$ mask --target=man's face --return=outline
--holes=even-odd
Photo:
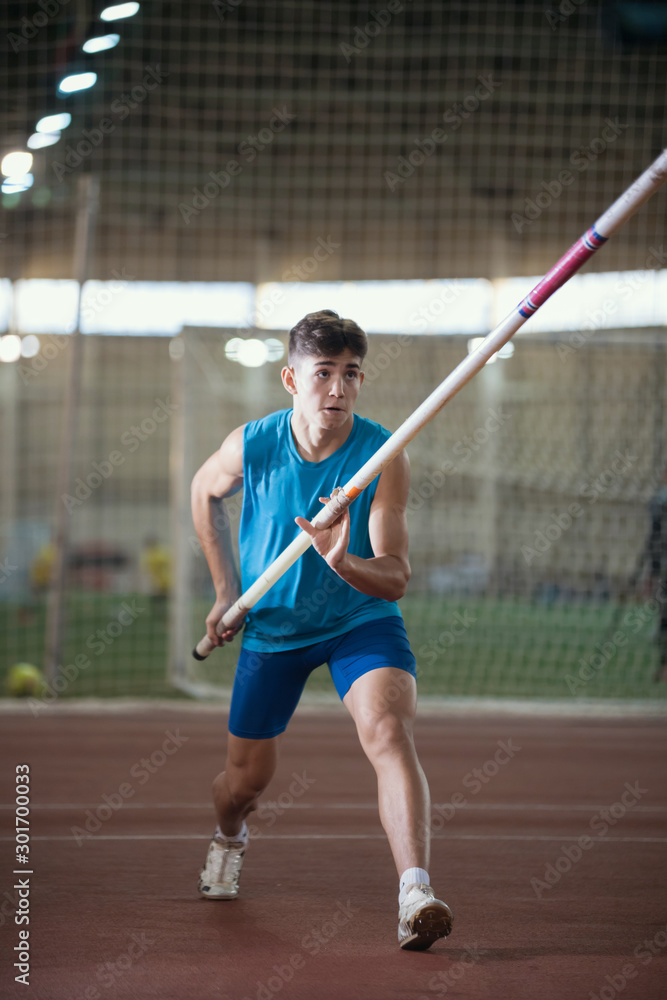
[[[324,357],[309,356],[297,359],[295,366],[283,368],[282,375],[284,386],[295,398],[294,405],[308,422],[327,430],[336,430],[352,418],[355,403],[364,378],[361,368],[361,359],[347,349],[339,355]]]

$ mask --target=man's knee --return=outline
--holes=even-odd
[[[257,773],[248,767],[227,765],[226,776],[228,790],[234,804],[238,806],[246,806],[257,801],[269,783],[271,775]]]
[[[358,725],[359,735],[363,745],[374,755],[392,753],[402,750],[407,745],[412,744],[412,717],[390,710],[370,714]]]
[[[276,748],[272,740],[252,745],[228,745],[228,749],[225,770],[216,780],[223,780],[230,796],[235,805],[245,806],[256,802],[270,782],[274,774],[277,762]]]

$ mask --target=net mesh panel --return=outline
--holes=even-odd
[[[320,270],[319,278],[414,278],[540,274],[649,163],[665,143],[665,37],[659,31],[659,15],[632,14],[632,4],[569,4],[567,17],[541,3],[406,3],[372,16],[363,4],[314,0],[268,4],[250,0],[179,4],[145,2],[134,18],[104,25],[95,18],[104,4],[53,0],[56,13],[48,17],[34,4],[6,3],[2,10],[6,39],[4,136],[23,145],[41,116],[66,109],[73,119],[57,144],[35,152],[33,191],[23,197],[4,199],[5,274],[69,277],[78,173],[93,170],[101,180],[101,207],[90,277],[109,278],[118,266],[140,279],[229,280],[276,279],[328,232],[342,245]],[[591,268],[611,270],[644,266],[648,245],[662,234],[665,193],[621,232]],[[55,88],[67,69],[97,71],[96,86],[58,100]],[[79,51],[85,38],[111,30],[121,33],[120,45],[106,52],[86,56]],[[558,194],[563,170],[572,176]]]
[[[0,194],[0,276],[8,278],[71,278],[78,178],[93,171],[100,181],[100,209],[87,273],[98,280],[280,281],[310,255],[320,237],[341,244],[307,276],[312,280],[540,276],[655,157],[665,142],[666,37],[662,5],[403,2],[371,12],[360,3],[288,2],[144,3],[135,18],[102,25],[100,2],[3,4],[3,152],[23,147],[42,116],[68,110],[73,120],[56,144],[34,151],[33,186],[21,194]],[[648,505],[664,458],[664,330],[598,335],[564,358],[549,338],[523,337],[513,360],[486,368],[410,448],[414,478],[409,511],[414,577],[403,606],[427,692],[568,694],[563,678],[604,639],[646,537]],[[169,556],[183,555],[182,519],[174,535],[174,465],[189,472],[218,446],[225,430],[285,402],[274,365],[249,371],[224,358],[224,334],[189,331],[182,339],[206,345],[212,365],[162,423],[152,416],[182,375],[165,339],[128,337],[86,337],[71,495],[116,450],[123,460],[70,513],[72,544],[63,666],[74,665],[63,695],[171,692],[167,673],[191,676],[169,628],[198,639],[208,598],[205,566],[191,545],[192,566],[179,557],[177,581],[193,579],[186,625],[165,606]],[[42,333],[37,358],[0,365],[2,563],[0,589],[3,643],[0,670],[18,661],[42,662],[49,539],[52,535],[68,352],[53,329]],[[466,352],[463,338],[415,338],[365,387],[361,411],[393,429]],[[627,640],[576,694],[654,695],[655,620],[642,593]],[[663,189],[587,266],[588,271],[654,268],[649,249],[663,247],[667,192]],[[233,645],[192,675],[224,686],[231,679]],[[97,71],[96,86],[65,98],[55,94],[65,72]],[[95,56],[80,53],[85,38],[116,30],[121,44]],[[582,491],[610,469],[614,476],[594,504]],[[500,406],[510,414],[492,434],[485,426]],[[553,539],[572,502],[583,511]],[[619,474],[616,451],[638,456]]]
[[[58,496],[58,462],[70,339],[43,337],[40,356],[0,369],[15,397],[12,403],[3,393],[5,413],[14,410],[15,439],[5,442],[5,461],[14,464],[11,494],[5,500],[14,504],[14,519],[4,522],[10,533],[4,538],[9,566],[1,603],[4,668],[20,661],[43,665],[48,581],[53,568],[52,540],[56,502],[64,504],[69,513],[70,549],[65,607],[66,621],[60,686],[62,695],[100,695],[167,694],[168,598],[171,587],[169,502],[168,468],[171,418],[169,342],[161,338],[83,337],[82,391],[71,484],[66,494]]]
[[[658,331],[612,332],[574,350],[569,334],[562,337],[521,337],[511,361],[498,361],[484,369],[408,446],[412,475],[408,506],[412,578],[401,606],[418,664],[422,694],[572,697],[652,697],[664,693],[654,682],[656,601],[645,571],[645,587],[630,583],[643,559],[649,524],[649,504],[658,487],[655,471],[665,459],[667,376],[664,340]],[[184,331],[186,352],[178,364],[186,399],[178,418],[185,421],[184,440],[190,475],[215,449],[227,429],[290,404],[279,378],[279,365],[247,370],[224,357],[225,340],[218,331]],[[394,430],[467,352],[464,337],[385,337],[373,336],[358,411]],[[202,623],[213,602],[210,575],[192,529],[184,547],[189,603],[180,608],[191,647],[202,636]],[[173,677],[188,690],[230,687],[238,649],[232,643],[199,664],[174,649]],[[241,492],[225,502],[234,537],[242,504]],[[331,690],[328,673],[319,670],[309,680],[309,690]]]

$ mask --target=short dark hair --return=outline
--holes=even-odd
[[[367,335],[352,319],[344,319],[331,310],[321,310],[306,315],[291,329],[289,337],[288,364],[292,365],[299,359],[311,356],[329,357],[338,355],[347,349],[364,361],[368,348]]]

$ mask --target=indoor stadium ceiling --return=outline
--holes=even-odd
[[[128,278],[147,280],[278,281],[324,245],[312,280],[541,275],[667,143],[667,5],[663,3],[595,3],[590,0],[514,3],[381,0],[372,7],[348,0],[142,2],[136,14],[110,24],[101,22],[102,0],[39,0],[1,5],[5,42],[2,153],[24,148],[41,117],[67,111],[72,119],[57,143],[34,151],[33,186],[22,194],[3,194],[0,227],[3,277],[71,277],[79,178],[91,172],[99,179],[100,198],[88,275],[104,280],[121,268]],[[644,267],[650,248],[663,242],[667,193],[663,190],[591,265],[602,270]],[[66,74],[95,71],[98,81],[87,90],[58,97],[58,85]],[[109,31],[120,34],[120,42],[105,52],[83,53],[82,44]]]

